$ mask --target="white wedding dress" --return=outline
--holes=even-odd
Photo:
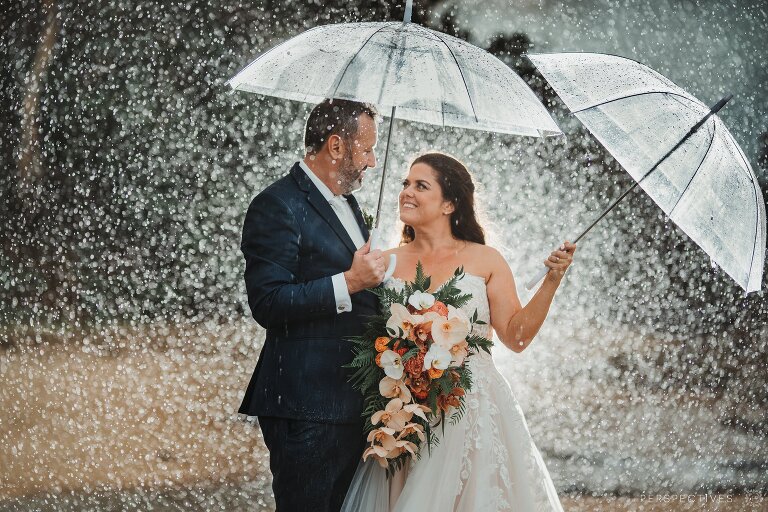
[[[440,441],[429,453],[423,444],[420,460],[412,460],[403,489],[396,503],[389,504],[389,482],[382,467],[371,459],[359,465],[342,508],[342,512],[495,512],[499,511],[532,512],[562,511],[558,496],[545,465],[530,435],[523,413],[506,380],[498,371],[490,355],[483,351],[470,357],[469,362],[473,377],[473,389],[465,395],[466,413],[456,425],[446,424],[444,434],[439,426],[436,430]],[[485,282],[482,277],[466,273],[456,285],[462,292],[471,294],[473,298],[462,308],[470,318],[477,309],[478,317],[487,324],[476,327],[476,333],[490,338],[490,314]],[[400,289],[405,285],[401,279],[393,278],[385,282],[386,286]]]

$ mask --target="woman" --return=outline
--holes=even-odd
[[[439,432],[440,443],[390,480],[386,479],[382,468],[372,460],[360,464],[342,510],[408,511],[562,511],[561,506],[547,470],[530,436],[521,410],[507,382],[499,372],[488,354],[481,352],[469,359],[474,381],[472,389],[465,397],[466,412],[458,424],[446,426],[444,433]],[[401,246],[387,252],[397,254],[397,268],[386,286],[401,287],[416,276],[416,264],[420,261],[435,290],[452,277],[457,267],[464,267],[464,277],[455,285],[473,299],[462,308],[471,316],[477,309],[479,319],[487,321],[480,335],[490,339],[494,332],[510,350],[521,352],[529,346],[545,319],[557,288],[571,262],[576,246],[567,241],[543,263],[551,269],[535,295],[524,308],[518,298],[511,270],[499,252],[485,244],[485,237],[474,210],[474,186],[467,168],[454,158],[440,153],[431,153],[419,157],[412,163],[399,198],[400,218],[404,224]]]

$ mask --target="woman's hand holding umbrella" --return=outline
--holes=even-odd
[[[560,247],[552,252],[548,258],[543,262],[547,269],[546,277],[548,281],[559,284],[566,271],[573,261],[573,256],[577,246],[569,241],[565,241]]]

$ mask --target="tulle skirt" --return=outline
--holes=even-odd
[[[396,500],[390,500],[390,483],[383,468],[375,460],[361,461],[341,511],[394,512],[432,511],[479,512],[485,511],[546,512],[563,512],[557,493],[542,458],[531,437],[523,413],[506,380],[497,370],[490,356],[478,353],[470,362],[474,379],[473,390],[466,395],[466,413],[456,425],[446,424],[444,432],[438,427],[439,445],[433,446],[430,454],[424,445],[420,460],[412,460],[402,491]]]

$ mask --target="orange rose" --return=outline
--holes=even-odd
[[[420,352],[404,362],[404,368],[407,374],[415,378],[419,377],[423,371],[424,359],[424,354]]]
[[[430,368],[427,372],[429,376],[430,379],[435,379],[439,378],[443,375],[444,371],[444,370],[434,368]]]
[[[376,366],[383,367],[381,363],[381,359],[383,352],[379,352],[376,356],[375,359]]]
[[[382,336],[375,339],[375,348],[377,352],[383,352],[387,350],[388,350],[388,344],[390,340],[390,338]]]
[[[447,317],[449,312],[447,307],[444,303],[439,301],[435,301],[435,303],[429,308],[421,310],[418,314],[425,314],[429,312],[435,312],[442,316]]]

